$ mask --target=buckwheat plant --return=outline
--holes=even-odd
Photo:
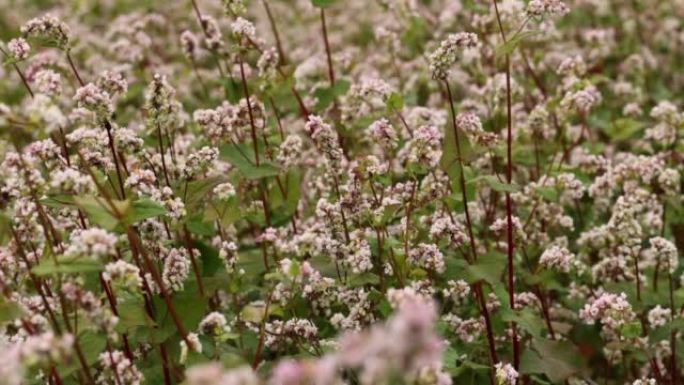
[[[680,261],[684,243],[684,75],[684,3],[680,0],[306,0],[60,1],[0,0],[0,385],[544,385],[684,385],[684,270]]]

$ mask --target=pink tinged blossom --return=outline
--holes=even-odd
[[[539,263],[543,266],[547,268],[556,269],[560,271],[565,273],[569,272],[575,257],[566,248],[554,245],[546,249],[542,254],[540,258]]]
[[[10,57],[16,61],[21,61],[27,59],[29,55],[31,47],[25,39],[21,38],[16,38],[11,40],[7,44],[7,49]]]
[[[68,26],[57,18],[47,13],[46,15],[29,20],[25,25],[21,27],[21,32],[24,37],[37,39],[51,46],[55,46],[62,50],[68,49],[70,44],[70,30]]]
[[[189,273],[191,263],[186,249],[182,249],[172,248],[167,254],[164,259],[164,263],[162,275],[162,279],[165,286],[174,291],[182,291],[184,287],[184,282]]]
[[[515,385],[519,376],[518,372],[514,368],[511,364],[496,363],[495,367],[496,371],[496,377],[498,385]]]
[[[447,76],[450,67],[456,62],[458,54],[462,49],[473,48],[478,45],[478,39],[476,34],[472,33],[461,32],[454,34],[450,34],[428,58],[430,70],[434,79],[444,80]]]
[[[92,83],[88,83],[88,84],[78,89],[74,97],[74,101],[76,101],[78,106],[93,112],[99,117],[105,119],[109,118],[114,111],[114,107],[110,95],[104,90]]]
[[[562,16],[568,13],[569,11],[568,7],[560,0],[531,0],[527,5],[526,12],[528,16],[535,17],[539,17],[547,15],[552,16]]]

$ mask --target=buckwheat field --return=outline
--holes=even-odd
[[[0,0],[0,385],[532,385],[684,385],[684,273],[679,261],[684,245],[684,111],[684,0],[110,0],[94,1]]]

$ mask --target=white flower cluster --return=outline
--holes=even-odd
[[[11,40],[7,43],[7,47],[10,57],[16,61],[21,61],[27,59],[29,55],[31,47],[25,39],[21,38],[16,38]]]
[[[238,17],[231,25],[232,32],[236,35],[240,37],[245,37],[243,38],[254,40],[256,36],[256,30],[253,24],[248,20],[241,17]]]
[[[515,385],[519,376],[518,372],[516,371],[514,367],[510,364],[497,363],[495,366],[496,372],[496,377],[498,385]]]
[[[110,351],[101,352],[99,358],[99,362],[103,369],[103,371],[98,375],[97,384],[109,384],[116,383],[128,385],[140,385],[144,380],[144,376],[128,358],[120,351]]]
[[[284,168],[289,168],[298,165],[300,162],[302,150],[303,143],[301,138],[297,135],[288,135],[279,147],[277,158],[277,162]]]
[[[569,11],[568,7],[560,0],[531,0],[527,5],[526,11],[527,15],[534,17],[538,17],[546,15],[557,16],[562,16],[568,13]]]
[[[540,258],[539,263],[546,268],[555,269],[565,273],[569,272],[576,257],[567,248],[555,245],[552,245],[543,252]]]
[[[611,330],[615,330],[626,323],[634,319],[635,315],[625,293],[617,294],[603,292],[589,299],[589,302],[580,310],[579,315],[581,319],[587,323],[592,324],[596,321],[600,321],[605,329]]]
[[[443,272],[445,268],[444,256],[435,244],[427,244],[421,243],[414,249],[410,250],[408,258],[409,263],[416,265],[430,271],[433,271],[439,273]]]
[[[103,274],[103,279],[114,284],[115,286],[134,290],[142,287],[142,279],[140,275],[140,271],[138,267],[123,260],[119,260],[105,265],[105,270]]]
[[[309,115],[306,125],[306,129],[317,148],[333,165],[339,164],[343,157],[343,154],[339,146],[337,133],[333,130],[331,126],[323,121],[321,117],[314,115]]]
[[[39,39],[49,45],[53,45],[60,49],[64,50],[69,48],[70,40],[70,30],[68,26],[57,18],[47,13],[46,15],[29,20],[25,25],[21,27],[21,32],[24,37]]]
[[[316,338],[318,334],[318,329],[311,321],[306,319],[293,318],[284,322],[279,320],[267,323],[265,326],[267,333],[265,344],[272,349],[276,349],[280,346],[289,342],[294,342],[298,339],[305,341],[310,341]]]
[[[483,128],[480,118],[476,114],[465,112],[467,113],[459,113],[456,118],[457,127],[466,133],[470,140],[482,146],[489,147],[495,145],[499,137],[494,133],[486,132]]]
[[[74,99],[77,102],[78,106],[93,112],[99,117],[103,119],[109,118],[114,111],[114,107],[109,93],[92,83],[89,83],[84,86],[79,88],[76,92]]]
[[[648,319],[650,327],[655,328],[662,326],[668,323],[671,319],[672,314],[671,309],[667,308],[663,308],[659,305],[658,305],[652,309],[648,312]]]
[[[476,47],[478,43],[477,35],[473,33],[462,32],[448,35],[446,39],[441,42],[440,45],[428,58],[430,70],[434,79],[442,80],[446,79],[450,67],[454,64],[457,59],[458,53],[463,49]]]
[[[230,328],[224,315],[218,312],[211,312],[203,318],[199,325],[199,330],[201,334],[212,336],[220,336],[225,333],[230,332]]]
[[[77,231],[71,234],[69,247],[65,251],[65,255],[72,257],[89,257],[99,259],[111,256],[116,253],[116,244],[117,240],[116,236],[103,229],[94,227],[88,229]]]
[[[163,282],[165,286],[174,291],[181,291],[184,287],[184,282],[188,275],[189,274],[191,262],[188,255],[188,251],[184,248],[180,249],[178,248],[172,248],[165,256],[162,277]]]

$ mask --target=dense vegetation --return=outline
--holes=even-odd
[[[0,265],[0,384],[374,385],[523,384],[683,384],[684,281],[679,250],[684,249],[683,167],[684,3],[680,0],[277,0],[92,1],[0,0]]]

